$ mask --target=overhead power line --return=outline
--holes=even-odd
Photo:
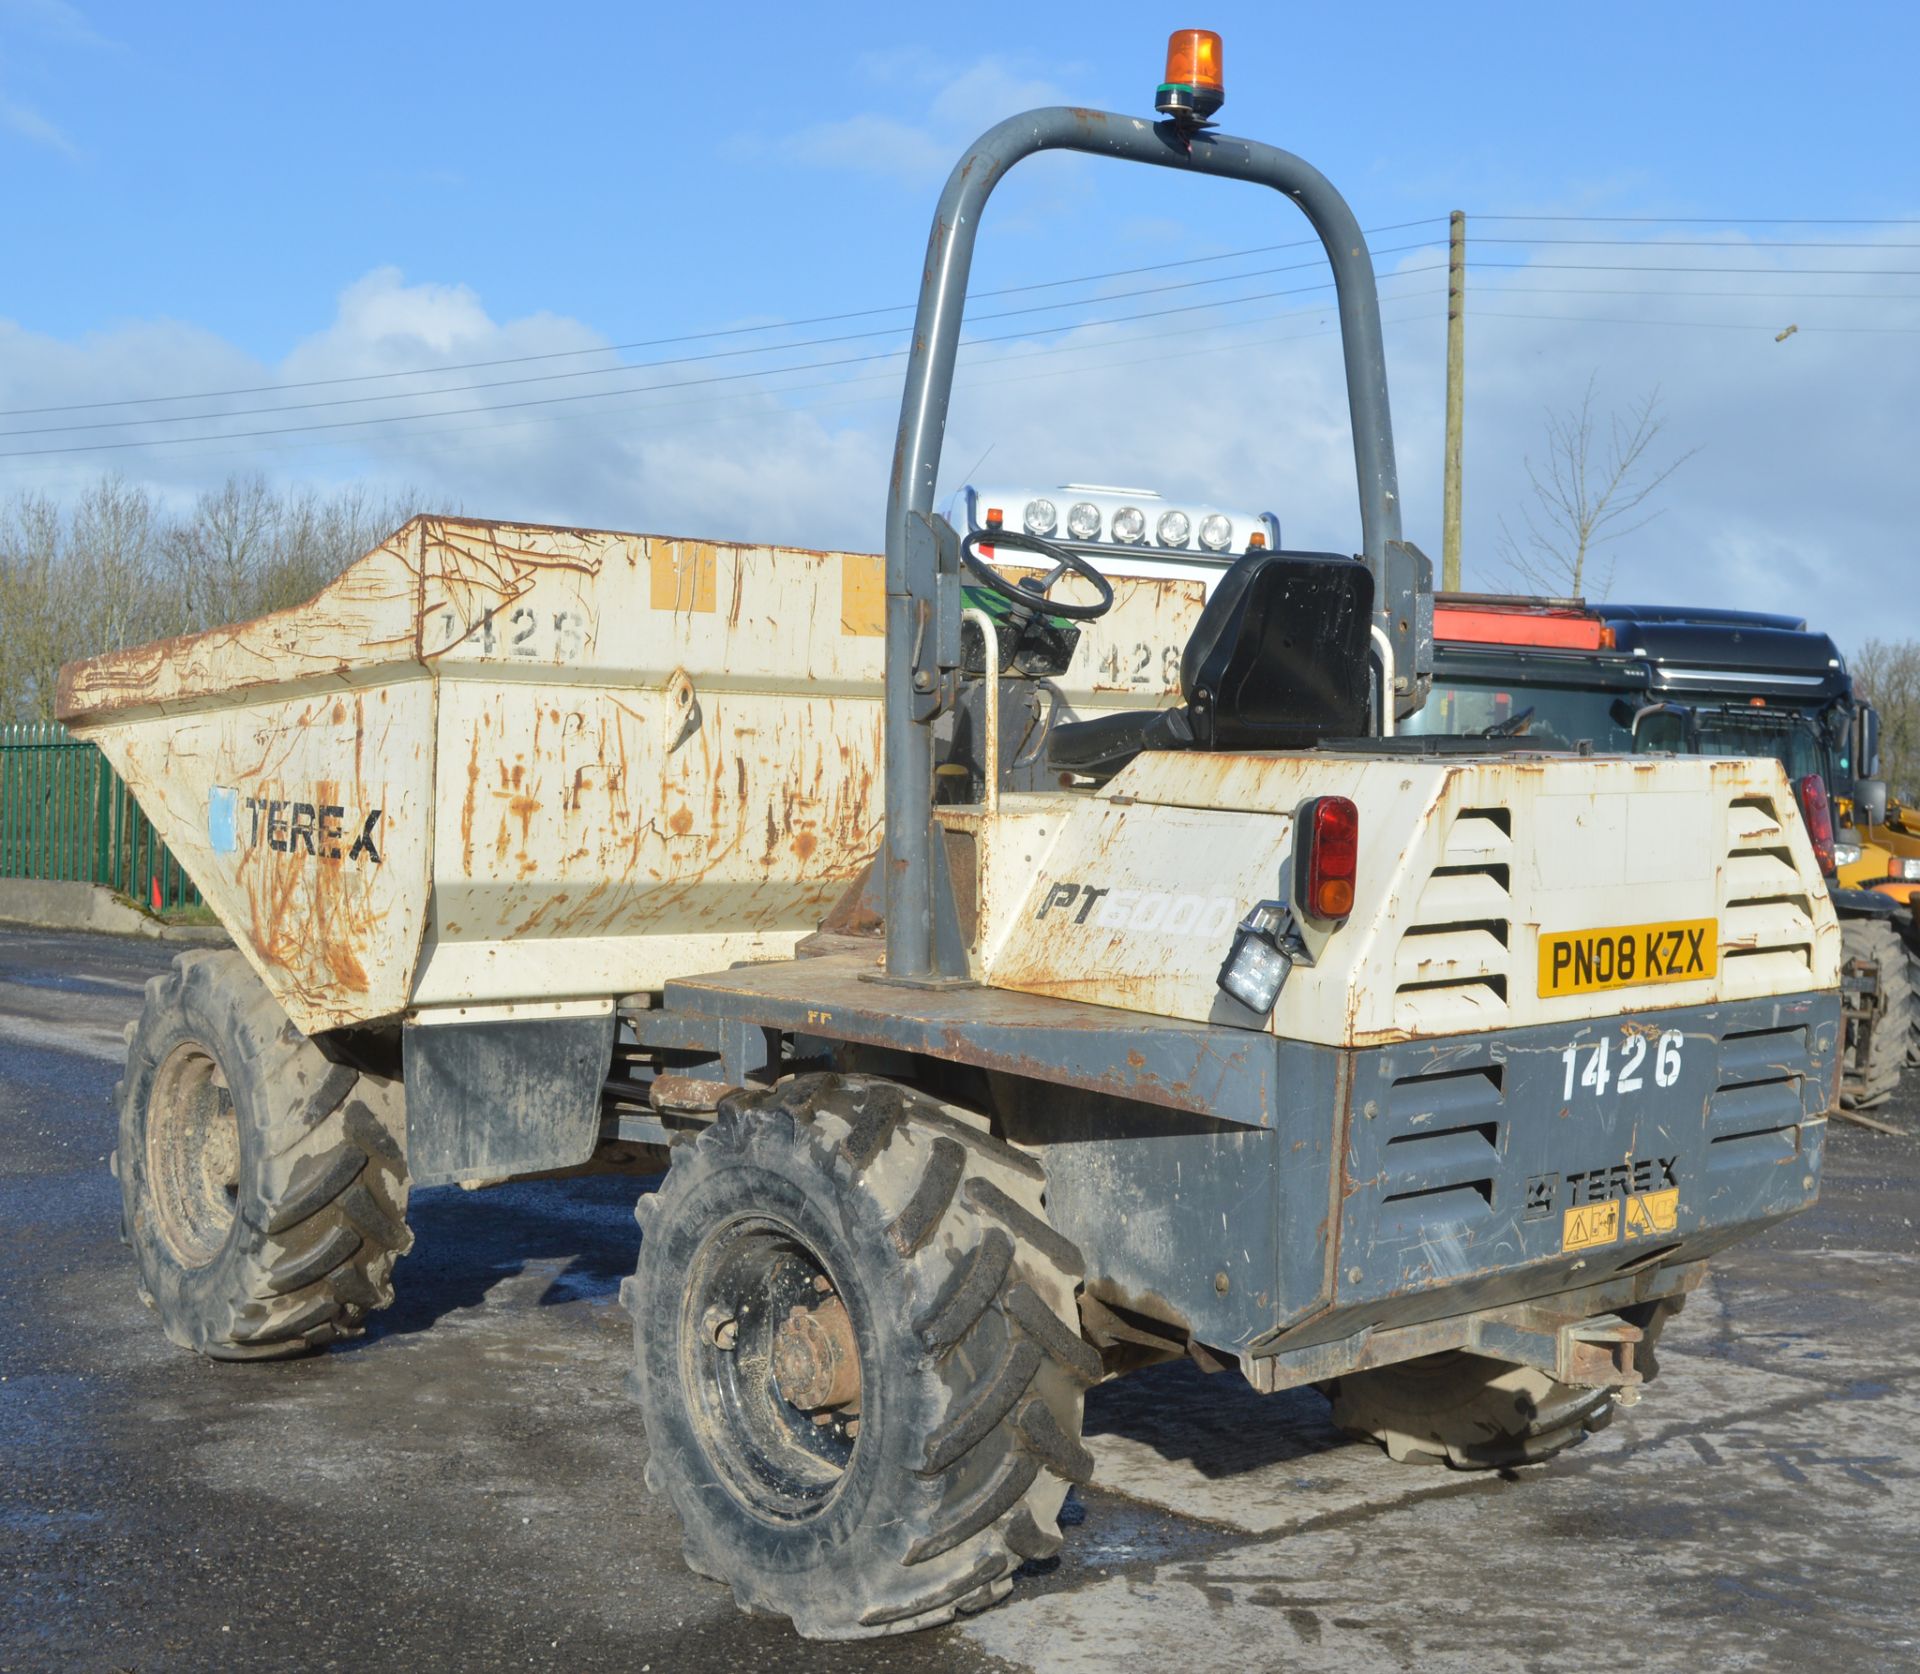
[[[842,322],[913,309],[915,303],[903,303],[641,340],[580,349],[554,351],[361,374],[204,391],[133,397],[15,409],[0,409],[0,418],[196,400],[207,400],[475,370],[615,353]],[[1316,237],[1208,255],[1178,259],[1126,268],[970,292],[967,300],[978,301],[1197,265],[1318,246]],[[1443,215],[1364,229],[1367,236],[1445,223]]]
[[[1602,324],[1632,326],[1656,326],[1686,329],[1714,329],[1773,334],[1779,322],[1741,322],[1721,320],[1675,320],[1646,317],[1613,317],[1526,312],[1480,308],[1469,303],[1469,315],[1475,319],[1498,319],[1529,320],[1568,324]],[[1858,326],[1809,324],[1803,321],[1797,324],[1798,332],[1821,334],[1920,334],[1920,326]]]
[[[761,368],[674,381],[429,411],[217,433],[213,435],[154,437],[134,440],[0,451],[0,459],[60,456],[367,427],[464,414],[552,406],[657,390],[686,388],[776,376],[782,373],[828,369],[898,358],[909,351],[897,349],[773,368]],[[1077,322],[1059,329],[1069,332],[1148,319],[1162,318],[1333,289],[1331,282]],[[1032,334],[1017,332],[969,339],[963,347],[1022,339]],[[1398,270],[1385,278],[1401,278],[1440,270],[1442,263]]]
[[[1158,355],[1121,360],[1097,359],[1008,378],[983,378],[970,368],[956,378],[955,394],[1037,379],[1070,377],[1153,362],[1226,353],[1331,334],[1336,328],[1330,306],[1287,309],[1237,322],[1203,324],[1155,330],[1147,338],[1154,342],[1202,333],[1230,334],[1313,313],[1326,316],[1326,323],[1307,330],[1177,349]],[[530,426],[587,426],[600,431],[619,427],[629,413],[647,414],[713,406],[748,398],[763,392],[738,389],[671,401],[635,401],[622,413],[544,413],[483,423],[408,430],[403,439],[410,442]],[[862,405],[898,399],[897,373],[876,373],[783,386],[773,393],[784,396],[872,383],[886,388],[838,400],[805,400],[793,405],[808,410]],[[354,446],[358,438],[329,437],[290,442],[262,442],[236,448],[218,446],[225,438],[181,438],[182,444],[198,446],[191,458],[216,459]],[[1060,344],[1021,352],[997,354],[985,363],[989,370],[1027,360],[1086,355],[1114,345],[1108,341],[1083,344]],[[1382,312],[1386,328],[1437,319],[1437,292],[1419,314]],[[1412,297],[1388,298],[1384,302],[1409,302]],[[466,411],[483,414],[495,409],[482,407]]]
[[[1469,221],[1591,224],[1816,226],[1879,226],[1920,227],[1920,218],[1890,218],[1719,216],[1597,215],[1557,214],[1499,214],[1475,212],[1469,214]]]
[[[1770,267],[1764,268],[1680,265],[1480,261],[1470,265],[1491,269],[1524,269],[1530,271],[1554,271],[1661,273],[1729,275],[1744,274],[1759,277],[1786,276],[1835,276],[1853,278],[1891,277],[1920,277],[1920,269],[1814,268],[1790,267]]]
[[[1740,250],[1780,249],[1803,250],[1858,250],[1867,251],[1920,249],[1920,242],[1863,241],[1741,240],[1571,238],[1524,236],[1503,237],[1476,234],[1470,242],[1477,244],[1540,246],[1565,246],[1670,249],[1717,249]]]
[[[1534,286],[1502,281],[1482,288],[1482,294],[1592,295],[1654,297],[1679,301],[1697,298],[1749,300],[1910,302],[1920,304],[1920,292],[1796,291],[1635,287]]]
[[[868,330],[759,346],[709,351],[699,354],[605,367],[543,373],[421,390],[335,397],[319,401],[283,403],[188,414],[91,421],[0,430],[0,437],[58,434],[143,427],[338,408],[342,406],[403,401],[552,382],[613,376],[622,373],[800,350],[899,335],[911,328],[903,323]],[[1205,287],[1320,267],[1322,263],[1309,261],[1170,283],[1063,302],[1044,303],[972,316],[979,323]],[[1430,243],[1392,247],[1376,253],[1390,256],[1433,247]]]

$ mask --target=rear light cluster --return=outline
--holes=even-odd
[[[1358,837],[1358,812],[1353,800],[1339,796],[1328,796],[1315,799],[1302,808],[1297,827],[1295,867],[1297,901],[1302,911],[1316,920],[1340,922],[1348,918],[1354,906]]]
[[[1888,865],[1888,879],[1895,881],[1920,881],[1920,857],[1895,857],[1890,858]]]
[[[1835,838],[1831,807],[1822,777],[1818,774],[1808,774],[1797,783],[1797,794],[1806,827],[1821,871],[1830,875],[1835,869]]]
[[[1216,982],[1223,992],[1260,1017],[1270,1014],[1295,964],[1311,965],[1314,959],[1297,926],[1296,914],[1327,930],[1340,928],[1354,907],[1358,841],[1358,809],[1348,797],[1330,796],[1309,800],[1296,815],[1292,902],[1259,901],[1239,924]]]

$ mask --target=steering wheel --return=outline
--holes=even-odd
[[[1535,712],[1536,706],[1529,705],[1503,719],[1479,730],[1479,736],[1490,738],[1522,735],[1528,732],[1527,724]]]
[[[963,565],[977,582],[1016,605],[1032,611],[1043,604],[1047,612],[1074,621],[1092,620],[1104,615],[1114,605],[1114,590],[1106,577],[1087,560],[1057,544],[1026,532],[987,528],[970,532],[962,541],[960,552]],[[1032,552],[1051,561],[1055,567],[1045,578],[1012,581],[977,554],[976,547],[983,542],[997,547]],[[1046,596],[1057,581],[1070,571],[1089,581],[1101,595],[1096,601],[1086,604],[1050,601]]]

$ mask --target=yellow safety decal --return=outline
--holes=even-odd
[[[1540,934],[1538,946],[1538,994],[1553,997],[1668,982],[1702,980],[1714,976],[1717,959],[1717,919],[1709,918]]]
[[[1617,1199],[1606,1202],[1567,1209],[1563,1216],[1563,1251],[1573,1251],[1611,1244],[1618,1238],[1620,1225],[1620,1204]]]
[[[1634,1195],[1627,1200],[1626,1233],[1628,1239],[1671,1234],[1677,1229],[1678,1188],[1669,1188],[1661,1191]]]
[[[677,612],[714,613],[717,608],[717,549],[708,543],[649,542],[650,608]]]
[[[841,557],[841,624],[843,634],[865,637],[883,636],[885,631],[884,561],[876,555],[846,554]]]

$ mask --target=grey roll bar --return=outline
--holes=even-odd
[[[1370,254],[1352,210],[1327,179],[1301,158],[1268,145],[1188,126],[1071,107],[1046,107],[1008,119],[985,132],[954,168],[940,197],[927,248],[889,487],[885,572],[885,923],[888,978],[913,983],[964,978],[964,954],[957,969],[951,933],[936,934],[936,918],[953,919],[944,866],[934,869],[933,722],[951,700],[951,672],[959,662],[959,575],[952,554],[941,551],[932,512],[973,250],[982,211],[993,189],[1015,163],[1045,150],[1069,150],[1265,185],[1295,201],[1318,233],[1332,265],[1338,300],[1361,511],[1363,556],[1375,579],[1375,625],[1404,651],[1400,667],[1414,670],[1418,616],[1404,564],[1397,598],[1388,553],[1401,539],[1399,499],[1378,302]],[[1380,713],[1390,715],[1395,695],[1381,692]]]

